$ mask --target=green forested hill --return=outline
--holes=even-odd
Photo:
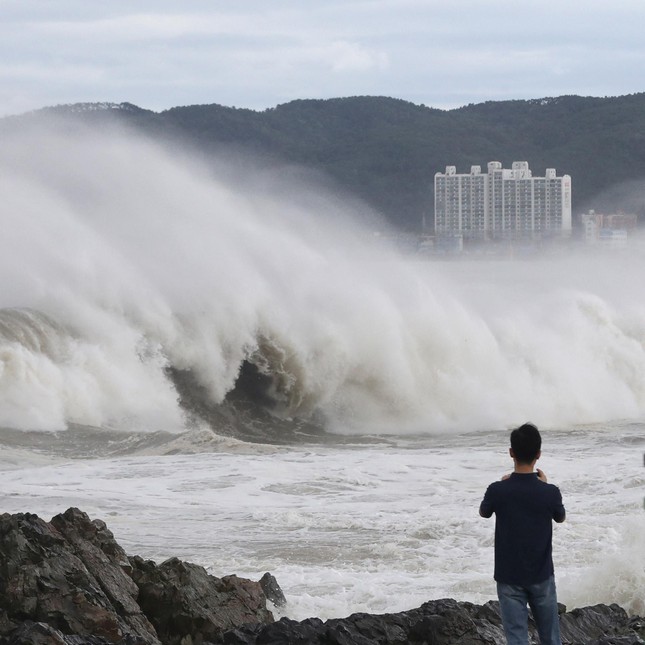
[[[324,100],[298,100],[259,112],[214,105],[178,107],[157,114],[125,103],[110,111],[159,137],[171,134],[185,138],[209,154],[231,145],[265,158],[303,165],[332,177],[339,185],[368,202],[401,229],[419,230],[424,213],[431,225],[433,210],[433,175],[448,165],[456,165],[459,172],[466,172],[475,164],[483,166],[495,159],[508,168],[513,160],[527,160],[535,175],[541,175],[548,166],[572,176],[574,215],[587,209],[628,209],[645,219],[645,93],[619,97],[601,98],[571,96],[523,101],[488,102],[445,111],[384,97],[355,97]],[[101,110],[81,110],[74,112],[88,119],[96,119]],[[73,106],[61,106],[56,110],[71,111]]]

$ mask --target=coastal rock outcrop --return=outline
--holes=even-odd
[[[102,520],[93,520],[75,507],[47,522],[32,514],[0,515],[0,644],[95,645],[114,643],[125,645],[183,645],[200,643],[244,623],[266,623],[274,621],[260,583],[231,576],[220,579],[210,575],[201,567],[174,559],[159,565],[137,557],[129,558]]]
[[[374,615],[360,613],[341,619],[332,619],[324,622],[316,618],[298,622],[284,618],[269,625],[240,628],[224,634],[220,642],[229,645],[442,645],[502,645],[506,643],[497,601],[490,601],[482,606],[450,599],[430,601],[415,609],[394,614]],[[588,607],[567,612],[561,605],[561,633],[564,645],[642,645],[645,634],[645,621],[639,618],[630,618],[622,608],[615,604]],[[530,621],[530,643],[538,643],[535,625]]]
[[[99,521],[91,522],[87,516],[77,509],[70,509],[48,523],[33,514],[1,515],[0,523],[0,634],[6,635],[27,620],[44,623],[66,634],[103,637],[110,642],[117,642],[127,635],[143,643],[159,643],[154,630],[136,602],[138,589],[123,567],[127,558],[103,523]]]
[[[259,623],[273,623],[273,615],[266,607],[266,599],[261,584],[232,575],[219,578],[209,575],[203,567],[172,558],[159,565],[136,556],[130,559],[132,566],[131,575],[139,590],[139,605],[155,627],[158,636],[165,645],[183,645],[184,639],[189,635],[193,642],[216,641],[223,632],[248,622]]]
[[[85,513],[73,508],[47,522],[32,514],[0,515],[0,645],[407,645],[490,645],[505,643],[497,601],[479,605],[447,599],[430,601],[415,609],[394,614],[374,615],[359,613],[340,619],[275,620],[266,606],[267,597],[278,607],[287,603],[275,578],[267,573],[258,583],[232,575],[220,578],[209,575],[202,567],[173,558],[160,564],[124,553],[103,521],[90,519]],[[561,606],[561,631],[565,645],[635,645],[644,643],[645,621],[638,617],[629,617],[619,605],[598,605],[567,611]],[[530,643],[538,642],[534,625],[530,624]]]

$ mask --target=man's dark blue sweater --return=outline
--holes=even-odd
[[[496,581],[508,584],[527,586],[544,581],[554,573],[552,558],[552,521],[561,522],[565,520],[565,511],[559,489],[555,486],[541,481],[536,473],[519,473],[513,472],[508,479],[492,483],[488,488],[480,507],[480,514],[486,518],[496,513],[495,542],[495,568],[494,577]]]

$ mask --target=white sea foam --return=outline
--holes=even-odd
[[[410,608],[430,599],[448,597],[482,603],[496,596],[492,577],[494,520],[479,518],[477,510],[487,484],[509,470],[506,432],[390,440],[374,444],[275,447],[220,445],[207,454],[151,455],[94,460],[78,459],[44,465],[41,456],[20,469],[15,462],[0,462],[0,505],[5,512],[36,512],[46,519],[72,505],[105,520],[127,552],[161,561],[173,555],[206,566],[213,575],[236,574],[258,580],[266,570],[275,574],[289,601],[286,614],[295,618],[344,616],[356,611],[387,612]],[[544,450],[540,463],[551,481],[561,487],[567,511],[567,521],[554,527],[554,556],[559,599],[570,607],[616,602],[632,612],[643,614],[645,512],[642,507],[645,488],[641,456],[645,448],[645,427],[616,424],[543,432]],[[54,451],[57,438],[42,446]]]

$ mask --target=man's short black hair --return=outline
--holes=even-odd
[[[537,457],[541,449],[541,436],[536,426],[530,423],[526,423],[512,431],[510,441],[514,455],[518,462],[525,464],[531,464]]]

